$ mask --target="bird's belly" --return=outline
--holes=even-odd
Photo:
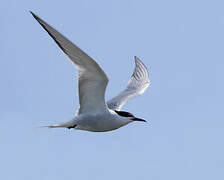
[[[79,122],[75,128],[76,129],[89,131],[98,132],[104,132],[114,130],[119,128],[124,125],[125,125],[120,122],[115,120],[116,119],[111,118],[107,118],[107,119],[99,117],[94,117],[94,116],[92,117],[87,118],[89,119],[84,119],[80,121]]]

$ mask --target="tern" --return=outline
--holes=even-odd
[[[79,106],[76,116],[70,121],[63,123],[43,127],[50,128],[66,128],[70,129],[72,128],[80,130],[90,131],[95,132],[104,132],[114,130],[135,121],[146,122],[146,120],[136,117],[131,113],[120,110],[125,103],[130,99],[136,96],[142,94],[146,90],[150,83],[149,78],[148,72],[146,67],[140,59],[135,56],[135,68],[133,73],[125,89],[119,94],[110,100],[105,103],[105,92],[108,82],[107,76],[95,60],[94,60],[83,51],[55,29],[32,12],[30,11],[32,15],[38,22],[47,32],[61,49],[68,57],[78,70],[78,80]]]

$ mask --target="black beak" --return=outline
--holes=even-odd
[[[148,122],[146,120],[134,117],[132,120],[135,121]]]

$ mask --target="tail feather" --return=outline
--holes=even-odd
[[[42,126],[39,128],[71,128],[76,126],[76,125],[73,120],[72,122],[70,122],[58,124],[47,126]]]
[[[56,125],[52,125],[48,126],[42,126],[39,128],[66,128],[64,126]]]

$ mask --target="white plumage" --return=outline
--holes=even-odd
[[[77,115],[71,121],[64,123],[44,127],[51,128],[61,127],[68,128],[73,128],[77,129],[90,131],[101,132],[113,130],[125,125],[131,122],[136,121],[146,121],[139,118],[134,117],[131,113],[120,111],[121,107],[130,99],[138,95],[143,93],[150,84],[149,80],[148,73],[146,66],[135,56],[135,69],[131,78],[128,83],[126,89],[106,103],[105,100],[105,92],[108,81],[108,79],[105,73],[95,61],[78,47],[75,45],[60,33],[48,24],[33,13],[31,12],[33,16],[55,41],[65,54],[66,54],[76,67],[78,71],[79,104],[80,104]]]

